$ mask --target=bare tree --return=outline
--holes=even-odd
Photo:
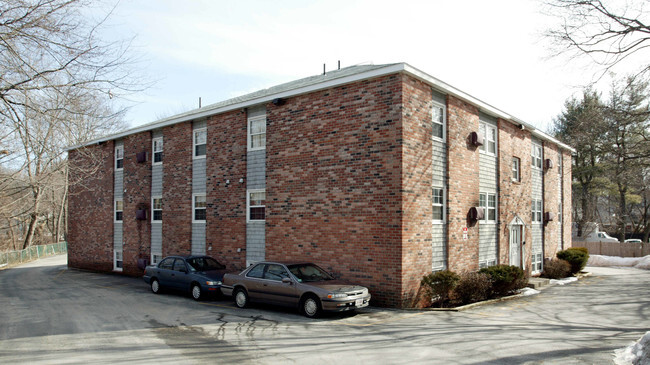
[[[648,47],[650,47],[650,21],[649,4],[647,0],[612,1],[605,2],[598,0],[546,0],[548,13],[559,18],[557,25],[547,31],[545,35],[550,38],[555,46],[554,53],[559,54],[568,54],[573,57],[587,56],[601,68],[599,77],[605,74],[615,66],[633,58],[643,63],[639,72],[647,72],[650,68]]]

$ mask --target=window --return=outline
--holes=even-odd
[[[442,188],[433,188],[432,199],[433,197],[433,221],[444,221],[444,192]]]
[[[249,271],[246,276],[249,277],[258,278],[262,278],[265,265],[266,264],[258,264],[250,270]]]
[[[199,222],[197,223],[205,222],[206,218],[206,194],[193,194],[193,222]]]
[[[496,194],[492,193],[480,193],[479,198],[479,206],[483,208],[485,213],[485,217],[483,222],[490,223],[496,223]]]
[[[534,199],[532,201],[532,222],[535,223],[541,223],[542,221],[542,200]]]
[[[512,181],[516,182],[520,182],[521,181],[520,170],[520,159],[517,157],[513,157],[512,160]]]
[[[123,146],[121,145],[115,147],[115,169],[118,170],[122,170],[123,166],[124,152]]]
[[[479,134],[483,135],[484,139],[484,145],[480,146],[480,150],[489,154],[496,154],[496,127],[492,126],[492,125],[481,122],[479,122]]]
[[[265,221],[265,190],[249,190],[247,197],[247,202],[248,210],[247,208],[248,216],[248,221]]]
[[[432,111],[432,137],[443,140],[444,139],[445,111],[444,106],[438,104],[434,104]]]
[[[267,279],[276,281],[280,281],[284,278],[288,278],[290,276],[289,275],[283,267],[283,266],[272,264],[268,264],[267,267],[266,271],[264,274],[264,279]]]
[[[533,253],[532,256],[532,273],[538,273],[542,271],[542,254],[540,253]]]
[[[203,128],[194,130],[193,135],[193,144],[194,158],[205,158],[206,152],[207,130],[206,128]]]
[[[152,222],[162,222],[162,197],[152,197]]]
[[[496,264],[497,264],[495,259],[489,259],[491,260],[487,260],[480,262],[479,263],[479,269],[485,268],[487,267],[496,266]]]
[[[532,150],[531,154],[532,158],[532,165],[533,167],[538,169],[542,169],[542,149],[541,145],[538,145],[533,143],[532,146]]]
[[[154,138],[152,144],[154,145],[152,146],[153,152],[153,165],[157,165],[162,163],[163,155],[163,139],[164,138],[160,137],[158,138]]]
[[[160,252],[153,253],[152,251],[151,260],[151,264],[154,265],[158,264],[162,259],[162,253]]]
[[[114,253],[114,271],[122,271],[123,269],[123,254],[122,250],[115,250]]]
[[[174,258],[166,258],[160,263],[159,268],[161,269],[172,270],[174,261]]]
[[[186,272],[188,271],[184,261],[183,259],[177,258],[174,263],[173,268],[174,271],[182,272]]]
[[[122,222],[123,220],[123,201],[121,200],[115,200],[115,205],[114,203],[115,211],[115,217],[114,221],[117,222]]]
[[[266,145],[266,115],[262,116],[254,117],[248,119],[248,150],[257,150],[264,149]]]

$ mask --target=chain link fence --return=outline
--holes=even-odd
[[[30,261],[43,257],[67,253],[67,242],[60,242],[58,243],[44,245],[32,246],[20,251],[9,251],[0,253],[0,268],[7,266],[11,266]]]

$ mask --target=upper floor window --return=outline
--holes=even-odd
[[[193,194],[193,222],[201,223],[206,221],[206,194]]]
[[[533,199],[532,202],[532,222],[535,223],[542,223],[542,200],[538,199]]]
[[[444,140],[445,111],[444,106],[434,103],[432,110],[432,137],[439,139]]]
[[[248,150],[258,150],[265,149],[266,145],[266,115],[262,116],[254,117],[248,119]]]
[[[513,157],[512,160],[512,181],[519,182],[521,181],[520,168],[520,159],[517,157]]]
[[[249,190],[247,195],[248,217],[249,221],[265,221],[265,190]]]
[[[123,167],[124,151],[124,147],[121,145],[115,147],[115,166],[116,170],[121,170]]]
[[[162,162],[163,156],[163,138],[161,137],[157,137],[159,138],[154,138],[152,144],[153,144],[152,148],[153,152],[153,163],[154,165],[163,163]]]
[[[162,220],[162,198],[160,197],[153,197],[152,200],[152,222],[161,222]]]
[[[496,193],[480,193],[479,198],[479,206],[483,208],[485,213],[484,216],[484,222],[489,223],[496,223]]]
[[[121,200],[115,200],[114,209],[115,207],[115,213],[114,217],[115,222],[122,222],[123,220],[123,200],[119,199]]]
[[[432,192],[433,202],[433,221],[444,221],[444,192],[442,188],[433,188]]]
[[[533,167],[538,169],[542,169],[542,146],[533,143],[532,146],[531,156],[532,158],[532,165]]]
[[[483,135],[484,139],[484,144],[480,146],[480,150],[487,153],[492,154],[496,154],[496,127],[490,124],[479,122],[479,134]]]
[[[207,134],[207,130],[208,129],[204,128],[194,130],[193,135],[193,144],[194,158],[205,158],[206,152]]]

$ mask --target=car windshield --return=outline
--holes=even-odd
[[[299,282],[313,282],[331,280],[335,279],[325,271],[319,267],[313,264],[296,264],[294,265],[287,265],[292,274],[297,278]]]
[[[190,267],[190,271],[208,271],[225,269],[225,266],[221,264],[214,259],[209,257],[199,257],[195,258],[191,258],[187,260],[187,263]]]

